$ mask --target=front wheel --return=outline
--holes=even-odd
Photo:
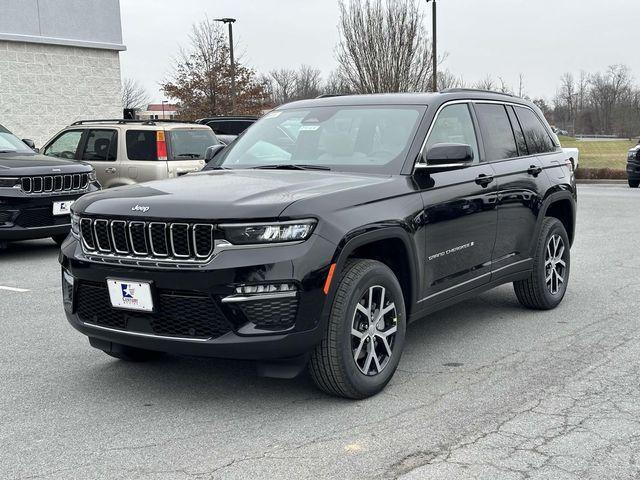
[[[514,282],[515,293],[520,303],[527,308],[542,310],[553,309],[561,302],[566,292],[569,279],[570,267],[570,244],[568,236],[563,224],[557,219],[553,217],[545,217],[543,222],[534,257],[533,267],[528,278]]]
[[[640,180],[636,180],[628,179],[628,183],[629,187],[634,188],[638,188],[640,185]]]
[[[312,355],[309,368],[312,377],[318,387],[327,393],[345,398],[360,399],[374,395],[383,389],[392,377],[400,360],[404,344],[406,325],[406,315],[402,289],[392,270],[384,264],[375,260],[354,259],[347,262],[337,287],[325,336]]]

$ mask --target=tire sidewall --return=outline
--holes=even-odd
[[[392,377],[399,363],[404,346],[406,327],[406,313],[401,286],[393,273],[385,264],[379,263],[362,274],[353,284],[348,287],[348,300],[344,311],[334,313],[340,315],[341,324],[338,346],[342,364],[346,378],[353,388],[363,396],[370,396],[382,390]],[[393,295],[397,316],[397,327],[391,359],[381,373],[373,376],[366,376],[358,368],[353,358],[351,343],[351,328],[356,305],[367,290],[373,285],[380,285]]]
[[[567,232],[560,221],[555,219],[546,230],[543,242],[537,256],[535,269],[538,280],[545,303],[552,308],[558,305],[562,300],[566,292],[569,283],[571,266],[570,251],[570,244]],[[565,248],[566,256],[565,261],[566,265],[564,277],[564,281],[558,293],[553,295],[547,287],[546,281],[545,258],[547,245],[551,237],[557,234],[562,238]]]

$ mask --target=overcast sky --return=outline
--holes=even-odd
[[[634,24],[640,17],[640,0],[438,0],[438,33],[439,51],[448,53],[444,67],[461,76],[468,82],[474,82],[490,74],[495,78],[500,76],[515,89],[517,85],[519,73],[523,74],[526,93],[531,96],[553,98],[561,73],[568,71],[598,71],[617,63],[628,64],[637,79],[640,74],[640,30]],[[243,52],[244,63],[262,73],[276,68],[295,68],[304,63],[321,69],[324,75],[335,68],[334,48],[337,41],[338,0],[121,0],[123,35],[128,50],[122,54],[122,75],[141,81],[156,102],[164,99],[157,84],[171,74],[171,61],[181,45],[187,45],[191,25],[207,15],[212,18],[223,16],[238,18],[234,28],[237,49]],[[431,20],[429,8],[425,20],[430,30]]]

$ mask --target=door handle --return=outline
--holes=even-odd
[[[533,176],[536,177],[542,172],[542,168],[538,166],[532,165],[528,168],[527,172],[528,174]]]
[[[109,167],[104,169],[105,173],[111,174],[116,173],[116,168],[114,167]]]
[[[482,187],[486,187],[491,183],[494,181],[494,177],[491,175],[481,174],[475,179],[475,183],[482,186]]]

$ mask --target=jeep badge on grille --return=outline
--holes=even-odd
[[[145,206],[135,205],[131,210],[135,212],[135,211],[139,211],[145,213],[151,208],[147,206]]]

